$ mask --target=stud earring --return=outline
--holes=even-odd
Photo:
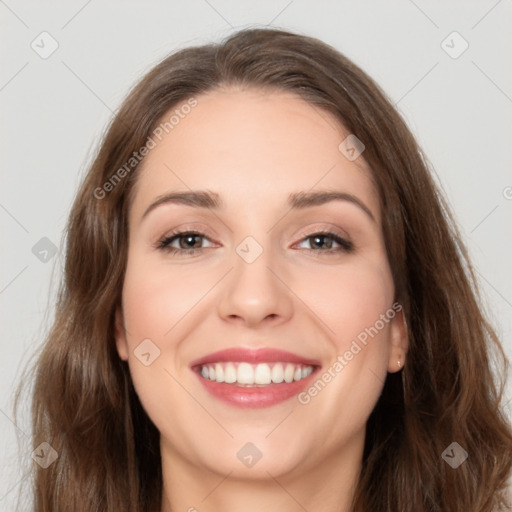
[[[401,363],[399,359],[398,362],[398,367],[401,368]]]

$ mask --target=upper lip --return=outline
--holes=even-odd
[[[234,347],[211,353],[205,356],[195,360],[190,363],[191,367],[218,362],[246,362],[250,363],[271,362],[287,362],[315,366],[319,366],[320,362],[317,360],[303,357],[299,355],[283,350],[268,348],[251,349],[242,347]]]

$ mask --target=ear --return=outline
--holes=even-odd
[[[127,361],[129,352],[128,348],[128,344],[126,336],[126,331],[124,327],[124,322],[122,310],[121,306],[117,306],[115,313],[115,339],[117,351],[119,356],[122,360]]]
[[[393,373],[399,371],[404,367],[409,344],[408,341],[408,332],[405,317],[403,312],[403,308],[401,308],[390,321],[390,340],[391,344],[388,365],[388,372]],[[400,367],[398,363],[398,362],[400,362]]]

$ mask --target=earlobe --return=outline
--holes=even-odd
[[[393,373],[399,371],[404,367],[408,348],[408,330],[403,309],[396,313],[395,317],[390,321],[390,351],[388,365],[388,372]]]
[[[126,337],[126,332],[124,328],[124,323],[122,311],[121,306],[117,306],[115,313],[115,339],[117,351],[119,356],[122,360],[127,361],[128,359],[128,345]]]

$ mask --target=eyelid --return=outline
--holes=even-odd
[[[320,224],[300,234],[300,231],[295,233],[294,238],[300,236],[299,242],[300,241],[309,236],[325,231],[329,231],[343,238],[349,242],[353,242],[348,232],[338,226],[331,223],[320,223]],[[206,226],[194,224],[195,225],[184,225],[171,230],[159,238],[158,242],[167,238],[180,234],[195,233],[193,234],[201,235],[213,242],[218,243],[211,234],[210,230]]]
[[[173,229],[166,231],[164,235],[159,238],[161,240],[178,234],[191,233],[202,235],[208,238],[212,241],[215,241],[215,238],[209,228],[202,224],[187,224],[183,225],[180,225]]]
[[[302,239],[312,235],[323,231],[327,231],[331,232],[336,235],[343,238],[347,241],[352,243],[352,239],[347,231],[343,229],[338,226],[331,223],[320,223],[320,225],[313,228],[300,235]]]
[[[331,238],[339,247],[334,249],[320,250],[310,249],[306,248],[302,249],[317,256],[325,256],[337,254],[341,252],[350,253],[354,252],[357,248],[348,233],[343,229],[336,226],[333,228],[331,223],[325,223],[323,227],[317,226],[301,234],[298,240],[292,244],[292,248],[297,245],[303,243],[314,235],[326,236]],[[194,227],[189,229],[185,226],[180,226],[158,239],[154,247],[155,249],[163,251],[179,256],[183,256],[187,255],[191,256],[196,255],[211,247],[187,248],[177,248],[170,245],[180,238],[187,235],[194,235],[213,243],[218,244],[208,233],[208,229]],[[339,231],[343,232],[340,235]]]
[[[292,247],[305,242],[307,239],[311,238],[315,235],[331,237],[330,238],[341,247],[323,251],[319,251],[312,249],[303,249],[317,256],[325,256],[339,254],[340,252],[345,253],[353,253],[358,249],[352,239],[345,230],[341,230],[345,234],[340,234],[338,231],[332,228],[327,228],[318,228],[302,234],[299,239],[299,241],[294,243]]]
[[[203,227],[189,227],[185,226],[173,229],[157,239],[154,245],[155,249],[161,249],[165,250],[167,246],[161,246],[165,241],[172,238],[177,239],[188,234],[193,234],[203,238],[215,244],[218,244],[212,236],[210,236],[208,229]],[[181,249],[182,252],[187,249]],[[205,248],[200,248],[200,250]]]

